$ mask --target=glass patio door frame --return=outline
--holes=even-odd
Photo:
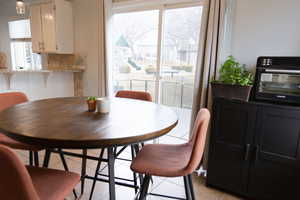
[[[157,46],[157,57],[155,79],[155,103],[161,103],[161,98],[160,98],[162,83],[162,69],[161,71],[162,65],[162,58],[163,60],[162,51],[164,42],[163,39],[165,19],[165,14],[166,10],[184,8],[193,7],[204,6],[204,5],[203,1],[195,0],[193,0],[188,2],[178,1],[173,1],[178,3],[170,3],[158,5],[154,5],[140,4],[137,6],[124,6],[124,8],[121,8],[113,9],[113,15],[117,14],[135,12],[151,10],[155,10],[159,11],[158,36],[157,34],[158,41]]]

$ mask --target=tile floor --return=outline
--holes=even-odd
[[[154,177],[153,183],[151,186],[150,191],[154,193],[167,194],[176,196],[181,197],[185,197],[183,182],[183,178],[168,178]],[[205,187],[205,181],[203,178],[199,177],[194,174],[193,179],[194,186],[197,199],[202,200],[239,200],[239,198],[233,196],[211,188]],[[128,178],[132,178],[132,173],[129,167],[130,163],[126,161],[117,160],[115,166],[115,170],[116,176]],[[93,198],[93,200],[109,200],[108,188],[108,184],[101,182],[97,182]],[[134,189],[129,188],[121,186],[116,186],[116,194],[117,200],[134,200]],[[70,170],[81,174],[81,160],[78,158],[70,157],[66,156],[67,162]],[[64,170],[59,157],[58,154],[52,154],[49,166],[49,168],[60,169]],[[185,141],[177,137],[169,136],[165,136],[160,139],[160,143],[180,143]],[[79,199],[84,200],[88,200],[92,184],[92,180],[86,180],[85,191],[84,195]],[[88,160],[87,165],[87,173],[92,176],[94,175],[97,162],[95,161]],[[28,163],[28,153],[23,151],[17,151],[24,163]],[[94,156],[99,156],[99,150],[89,150],[87,154]],[[129,147],[128,149],[121,154],[123,158],[130,157]],[[150,196],[146,199],[151,200],[162,200],[163,198],[158,197],[154,196]],[[40,160],[42,162],[44,152],[39,152]],[[80,185],[79,183],[76,189],[78,194],[80,193]],[[101,167],[105,168],[103,172],[107,172],[105,167],[106,163],[102,163]],[[75,199],[74,197],[71,193],[67,200]],[[68,150],[77,153],[81,153],[81,151],[79,150]]]
[[[154,177],[153,183],[151,186],[150,191],[154,193],[167,194],[185,198],[183,182],[182,178],[168,178]],[[233,196],[211,188],[205,187],[205,181],[203,178],[199,177],[194,174],[193,177],[193,181],[195,192],[197,199],[202,200],[239,200],[241,199]],[[93,200],[109,200],[108,188],[108,184],[101,182],[97,182],[95,190],[93,197]],[[131,178],[132,174],[129,168],[130,164],[126,161],[122,161],[118,160],[120,161],[116,161],[115,171],[117,176]],[[117,200],[134,200],[134,190],[126,187],[120,186],[116,186],[116,194]],[[76,172],[80,174],[81,170],[81,160],[76,158],[66,157],[70,170]],[[60,159],[58,154],[52,154],[49,168],[59,169],[63,169]],[[91,180],[86,180],[85,191],[84,195],[79,199],[84,200],[88,200],[92,182]],[[96,162],[89,160],[87,166],[87,173],[90,175],[94,175],[95,170],[96,166]],[[27,163],[28,161],[28,156],[27,152],[17,151],[23,161]],[[98,156],[99,154],[98,150],[90,150],[88,155]],[[163,198],[154,196],[150,196],[146,199],[151,200],[162,200]],[[80,192],[80,182],[76,188],[78,195]],[[67,200],[71,200],[75,198],[71,193]],[[42,160],[43,152],[40,152],[40,160]],[[82,151],[75,150],[71,151],[80,153]],[[126,152],[124,154],[129,154],[130,153]],[[105,167],[104,165],[101,166]]]
[[[185,143],[189,136],[188,131],[190,123],[189,117],[190,115],[190,110],[184,109],[178,109],[180,110],[175,110],[179,117],[179,124],[167,135],[158,139],[159,143],[167,143],[172,144]],[[151,193],[157,193],[181,197],[185,197],[184,187],[182,178],[167,178],[155,177],[150,189]],[[197,199],[202,200],[239,200],[239,198],[205,186],[205,180],[202,178],[195,175],[194,173],[193,178],[194,187]],[[132,173],[130,169],[130,163],[126,161],[116,160],[115,169],[116,176],[128,178],[132,178]],[[108,187],[108,183],[97,182],[93,198],[93,200],[109,200]],[[133,189],[121,186],[116,186],[116,194],[117,200],[133,200],[135,194]],[[78,158],[70,157],[66,156],[67,162],[70,170],[81,174],[81,160]],[[64,169],[58,154],[52,154],[49,166],[49,168],[60,169]],[[92,184],[92,180],[86,180],[84,195],[79,199],[83,200],[88,200]],[[94,175],[97,162],[95,161],[88,160],[87,165],[87,174],[93,176]],[[28,163],[28,153],[23,151],[17,151],[23,161]],[[87,154],[99,157],[100,150],[89,150]],[[131,157],[130,149],[128,148],[122,153],[122,157],[127,158]],[[163,198],[149,195],[148,200],[162,200]],[[40,152],[40,161],[44,160],[43,159],[44,152]],[[79,183],[76,189],[78,194],[80,193],[80,185]],[[67,200],[75,199],[71,193]],[[77,153],[81,153],[81,150],[68,150]],[[100,166],[104,168],[104,173],[106,172],[105,163]]]

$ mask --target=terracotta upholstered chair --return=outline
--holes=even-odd
[[[0,191],[1,199],[12,200],[63,200],[72,190],[80,180],[80,176],[74,173],[51,169],[28,166],[27,169],[22,162],[14,152],[6,146],[0,144]]]
[[[135,91],[121,90],[123,91],[118,91],[115,96],[121,98],[126,98],[139,100],[152,102],[152,98],[150,93],[141,91]],[[132,150],[131,151],[133,152],[135,147],[132,144],[131,147]],[[142,142],[142,146],[144,145]],[[131,156],[134,157],[134,155]]]
[[[0,144],[2,144],[14,149],[27,150],[29,151],[30,165],[33,165],[33,158],[34,156],[35,165],[39,165],[38,156],[38,151],[42,150],[44,148],[23,143],[10,138],[2,133],[0,133]],[[28,101],[28,99],[25,94],[24,94],[20,92],[12,92],[8,93],[0,93],[0,112],[14,105],[26,102]]]
[[[133,91],[121,90],[123,91],[118,91],[116,95],[116,97],[125,98],[135,99],[139,100],[148,101],[152,102],[152,98],[150,94],[147,92],[137,91]]]
[[[191,174],[193,172],[197,169],[199,165],[203,155],[207,131],[209,123],[210,117],[210,112],[206,109],[201,109],[198,114],[193,128],[192,137],[188,143],[176,145],[158,144],[149,144],[144,146],[133,161],[131,168],[135,173],[145,174],[140,192],[139,200],[143,200],[147,198],[146,197],[151,177],[151,176],[174,177],[179,177],[183,175],[186,194],[187,199],[195,199],[193,187],[192,185]]]
[[[123,91],[119,91],[116,93],[116,97],[122,98],[126,98],[139,100],[152,102],[152,98],[150,93],[141,91],[135,91],[121,90]],[[135,157],[134,152],[134,151],[138,151],[140,150],[136,148],[139,148],[138,145],[131,145],[132,159]],[[142,143],[142,146],[144,146],[144,143]]]
[[[147,92],[137,91],[121,90],[123,91],[118,91],[115,96],[121,98],[126,98],[139,100],[148,101],[152,102],[152,98],[150,94]],[[92,199],[93,194],[96,182],[96,178],[98,178],[98,176],[100,168],[100,163],[102,163],[98,161],[98,165],[97,165],[95,174],[95,178],[93,182],[92,189],[90,195],[90,199]],[[139,151],[139,145],[137,144],[135,145],[130,145],[131,149],[131,153],[132,159],[134,158],[137,151]],[[137,176],[135,172],[133,172],[134,185],[136,186],[135,188],[135,192],[137,192]],[[124,151],[127,147],[128,146],[124,146],[117,154],[118,155],[120,155],[122,151]],[[142,179],[141,175],[140,177],[140,181]],[[127,160],[127,159],[121,159],[123,160]],[[132,161],[130,160],[128,160],[128,161]]]

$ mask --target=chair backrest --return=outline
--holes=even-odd
[[[0,199],[18,200],[22,199],[23,200],[38,200],[40,199],[35,189],[30,176],[25,166],[14,152],[4,145],[0,145]]]
[[[118,91],[116,95],[116,97],[124,98],[128,98],[147,101],[152,101],[152,99],[151,95],[147,92],[138,91],[134,91],[122,90],[123,91]]]
[[[188,175],[197,169],[200,163],[203,156],[206,140],[207,132],[209,124],[210,118],[210,113],[208,109],[201,109],[198,113],[193,128],[192,133],[192,137],[188,143],[187,144],[192,146],[192,150],[190,160],[185,170]]]
[[[5,110],[5,109],[17,104],[23,103],[28,101],[28,99],[24,93],[18,92],[10,92],[8,93],[0,93],[0,111]]]

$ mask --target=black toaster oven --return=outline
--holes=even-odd
[[[300,105],[300,57],[259,57],[257,62],[257,66],[256,73],[252,95],[252,100],[257,101],[262,101],[275,103],[296,105]]]

